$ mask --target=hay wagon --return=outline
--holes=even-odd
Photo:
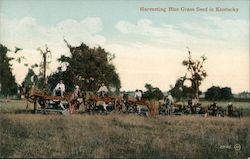
[[[79,108],[80,103],[71,98],[72,93],[66,93],[65,96],[53,96],[49,95],[45,92],[38,89],[32,88],[28,94],[26,95],[27,103],[26,110],[28,107],[28,102],[30,102],[34,104],[34,107],[33,112],[36,113],[40,112],[45,114],[48,113],[58,113],[66,115],[70,113],[74,113],[77,108]]]

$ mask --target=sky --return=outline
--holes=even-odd
[[[32,0],[0,0],[0,43],[12,49],[16,46],[24,49],[17,54],[10,53],[9,55],[15,57],[23,55],[27,58],[23,62],[30,65],[40,62],[42,57],[36,49],[40,47],[44,49],[46,43],[52,52],[52,62],[49,67],[49,73],[54,72],[59,65],[57,59],[63,54],[69,55],[69,50],[62,39],[65,38],[71,45],[76,46],[83,42],[92,47],[97,46],[101,46],[111,53],[115,53],[116,57],[113,62],[120,77],[122,87],[121,90],[131,90],[140,89],[144,90],[145,83],[149,83],[165,91],[169,90],[171,85],[175,84],[176,79],[188,73],[185,67],[181,65],[182,61],[187,58],[187,47],[191,50],[192,56],[196,59],[205,54],[208,59],[204,65],[208,75],[200,87],[202,91],[206,91],[210,86],[231,87],[234,94],[244,91],[250,91],[249,62],[249,1],[245,0],[235,1],[228,1],[222,0],[218,1],[198,0],[183,1],[179,0],[172,1],[154,0],[79,0],[44,0],[40,1]],[[27,72],[27,67],[13,61],[13,72],[18,83],[22,82]]]

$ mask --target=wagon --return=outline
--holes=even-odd
[[[74,110],[70,112],[73,112],[78,108],[81,103],[77,102],[79,101],[74,101],[74,99],[71,99],[71,97],[72,93],[66,93],[65,96],[53,96],[49,95],[45,92],[38,89],[32,88],[28,95],[26,95],[26,100],[34,104],[34,113],[36,113],[40,112],[45,114],[48,113],[57,113],[66,115],[70,113],[69,111],[69,107],[70,108]],[[27,107],[25,108],[28,108],[28,104],[27,102]]]

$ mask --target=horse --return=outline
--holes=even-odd
[[[100,105],[103,105],[103,107],[107,105],[109,106],[109,110],[111,111],[110,104],[111,104],[113,109],[111,109],[116,111],[114,112],[120,112],[125,109],[124,108],[125,106],[123,98],[119,96],[106,96],[102,97],[97,95],[93,92],[85,92],[84,95],[84,104],[86,107],[87,111],[92,111],[99,110]],[[98,109],[96,108],[97,106],[98,108]],[[104,108],[103,110],[105,110]]]

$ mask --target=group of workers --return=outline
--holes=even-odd
[[[53,94],[55,96],[64,96],[65,94],[65,86],[62,80],[61,79],[59,83],[58,83],[54,89]],[[108,92],[108,88],[106,87],[104,83],[103,82],[101,86],[98,90],[97,93],[102,97],[107,96]],[[80,92],[80,89],[78,85],[76,85],[75,88],[73,95],[73,96],[77,97],[75,96],[79,96]]]
[[[70,114],[76,113],[75,112],[78,108],[79,110],[79,106],[82,101],[81,102],[81,98],[78,98],[81,96],[80,87],[77,85],[76,84],[74,91],[70,97],[70,106],[69,108]],[[53,95],[56,96],[61,96],[61,97],[65,96],[65,86],[62,80],[60,80],[60,81],[56,86],[53,91]],[[108,88],[106,87],[104,83],[102,83],[102,84],[97,92],[101,97],[107,96],[108,92]]]
[[[142,97],[143,94],[142,90],[138,90],[138,88],[135,92],[135,96],[134,96],[138,102],[139,101],[143,98]]]
[[[64,96],[65,92],[65,86],[62,80],[60,80],[60,81],[56,86],[53,92],[54,92],[53,95],[58,96]],[[108,95],[108,90],[107,85],[106,87],[104,83],[103,82],[97,92],[99,96],[103,97]],[[166,107],[170,107],[172,106],[174,101],[173,98],[170,93],[164,98],[164,103]],[[138,102],[139,101],[142,100],[143,92],[144,91],[140,90],[137,89],[134,96]],[[78,85],[76,85],[75,88],[73,95],[75,96],[79,96],[80,92],[80,89]]]

